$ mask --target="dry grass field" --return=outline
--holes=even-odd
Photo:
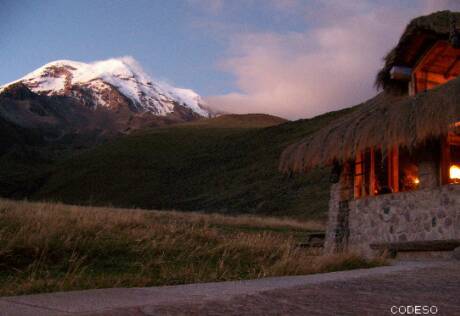
[[[305,274],[379,265],[380,261],[366,261],[352,254],[337,256],[321,256],[316,252],[296,247],[297,243],[306,233],[324,229],[321,222],[301,222],[293,220],[244,216],[236,217],[167,211],[154,211],[70,206],[61,204],[22,202],[0,199],[0,296],[94,288],[146,286],[255,278],[284,275]]]

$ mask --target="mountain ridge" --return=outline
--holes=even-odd
[[[126,98],[125,102],[136,112],[148,112],[160,116],[166,116],[174,111],[174,105],[182,106],[191,110],[200,116],[207,117],[211,116],[210,111],[204,108],[204,102],[199,95],[190,89],[178,88],[169,85],[152,79],[143,71],[141,67],[133,58],[123,57],[88,63],[66,60],[59,60],[48,63],[21,78],[0,87],[0,93],[9,86],[16,83],[21,83],[25,85],[32,91],[38,94],[50,96],[54,95],[69,96],[77,99],[89,107],[94,108],[101,106],[110,107],[116,104],[120,95]],[[118,95],[113,94],[115,89]]]
[[[51,62],[15,81],[0,87],[0,124],[10,124],[5,128],[32,129],[34,134],[41,134],[43,139],[49,142],[62,142],[63,138],[70,145],[67,140],[78,138],[94,143],[145,128],[155,127],[187,122],[214,117],[215,113],[207,109],[200,96],[192,90],[174,87],[160,82],[153,81],[132,58],[122,58],[90,63],[84,63],[65,60]]]

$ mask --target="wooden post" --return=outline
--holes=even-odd
[[[360,152],[356,154],[355,162],[354,175],[354,195],[355,199],[358,199],[362,197],[363,187],[363,172],[364,174],[363,165],[363,157],[361,152]]]
[[[417,78],[416,73],[414,70],[412,73],[412,78],[410,84],[409,82],[410,87],[409,90],[409,94],[410,96],[414,96],[417,92]]]
[[[376,185],[375,180],[376,179],[375,174],[375,153],[374,148],[373,146],[370,150],[370,175],[369,192],[370,190],[369,195],[374,196],[375,194]]]
[[[392,190],[392,192],[399,192],[399,149],[397,145],[394,145],[389,148],[388,161],[388,174],[389,184]]]

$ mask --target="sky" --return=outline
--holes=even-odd
[[[0,85],[17,79],[50,61],[62,59],[90,62],[116,57],[130,56],[139,62],[151,77],[179,87],[191,88],[201,95],[209,106],[219,110],[234,113],[267,113],[291,119],[311,117],[325,112],[350,106],[364,101],[377,93],[373,85],[375,76],[382,63],[382,58],[397,42],[407,23],[414,17],[443,9],[460,10],[460,1],[452,0],[187,0],[41,0],[0,0]]]

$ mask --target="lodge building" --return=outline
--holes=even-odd
[[[427,253],[434,256],[448,256],[449,252],[460,245],[460,77],[460,13],[442,11],[426,16],[419,17],[410,22],[396,46],[385,58],[385,65],[377,75],[376,84],[382,91],[375,97],[353,108],[349,112],[303,140],[290,146],[283,152],[280,167],[284,172],[305,172],[316,166],[332,166],[331,191],[325,249],[329,252],[351,250],[367,255],[374,255],[385,250],[403,256],[415,253]]]

